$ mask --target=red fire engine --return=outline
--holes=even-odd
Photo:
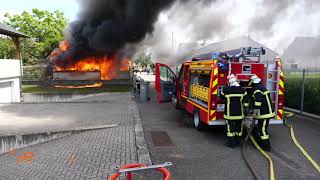
[[[223,87],[227,85],[227,76],[230,74],[235,74],[240,83],[240,85],[250,91],[249,87],[247,87],[250,77],[255,74],[262,79],[263,83],[271,94],[272,99],[276,114],[274,118],[270,120],[270,124],[282,124],[284,101],[284,84],[280,58],[277,57],[273,60],[264,63],[260,62],[260,56],[265,54],[265,50],[263,47],[259,48],[246,47],[228,51],[220,52],[214,52],[194,56],[191,61],[183,63],[177,76],[167,65],[158,63],[156,65],[156,80],[155,84],[159,102],[173,102],[176,108],[184,109],[189,113],[193,115],[194,124],[197,129],[201,129],[206,125],[224,125],[225,122],[223,118],[225,105],[221,93]]]

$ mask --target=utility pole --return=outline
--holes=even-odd
[[[305,69],[303,69],[302,80],[301,89],[301,93],[300,108],[300,112],[302,115],[304,108],[304,92],[305,78]]]
[[[172,51],[174,47],[173,48],[174,44],[174,32],[172,32]]]

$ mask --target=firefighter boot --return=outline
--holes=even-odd
[[[241,136],[236,136],[235,139],[235,144],[236,146],[240,146],[241,144]]]
[[[271,145],[269,139],[265,139],[267,140],[261,140],[257,141],[258,145],[260,146],[262,150],[270,152],[271,148]]]
[[[226,141],[225,145],[231,148],[234,148],[236,146],[236,142],[234,137],[228,137],[227,139],[227,143]]]
[[[271,151],[271,147],[270,140],[268,139],[264,139],[266,140],[262,140],[258,142],[259,146],[265,151],[271,152],[269,151]]]

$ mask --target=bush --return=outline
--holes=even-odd
[[[320,106],[318,105],[320,101],[320,93],[319,95],[320,87],[320,79],[318,78],[306,78],[305,82],[304,97],[304,111],[307,112],[320,115]],[[301,78],[293,77],[295,78],[286,78],[285,81],[285,106],[288,107],[296,109],[300,109],[301,89],[301,85],[302,81]]]

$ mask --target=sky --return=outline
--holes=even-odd
[[[16,14],[20,14],[24,11],[28,11],[29,12],[34,8],[36,8],[42,10],[47,10],[51,12],[58,10],[62,11],[65,15],[70,21],[75,20],[78,10],[78,6],[76,2],[76,0],[0,0],[0,21],[4,19],[4,15],[5,13]]]

